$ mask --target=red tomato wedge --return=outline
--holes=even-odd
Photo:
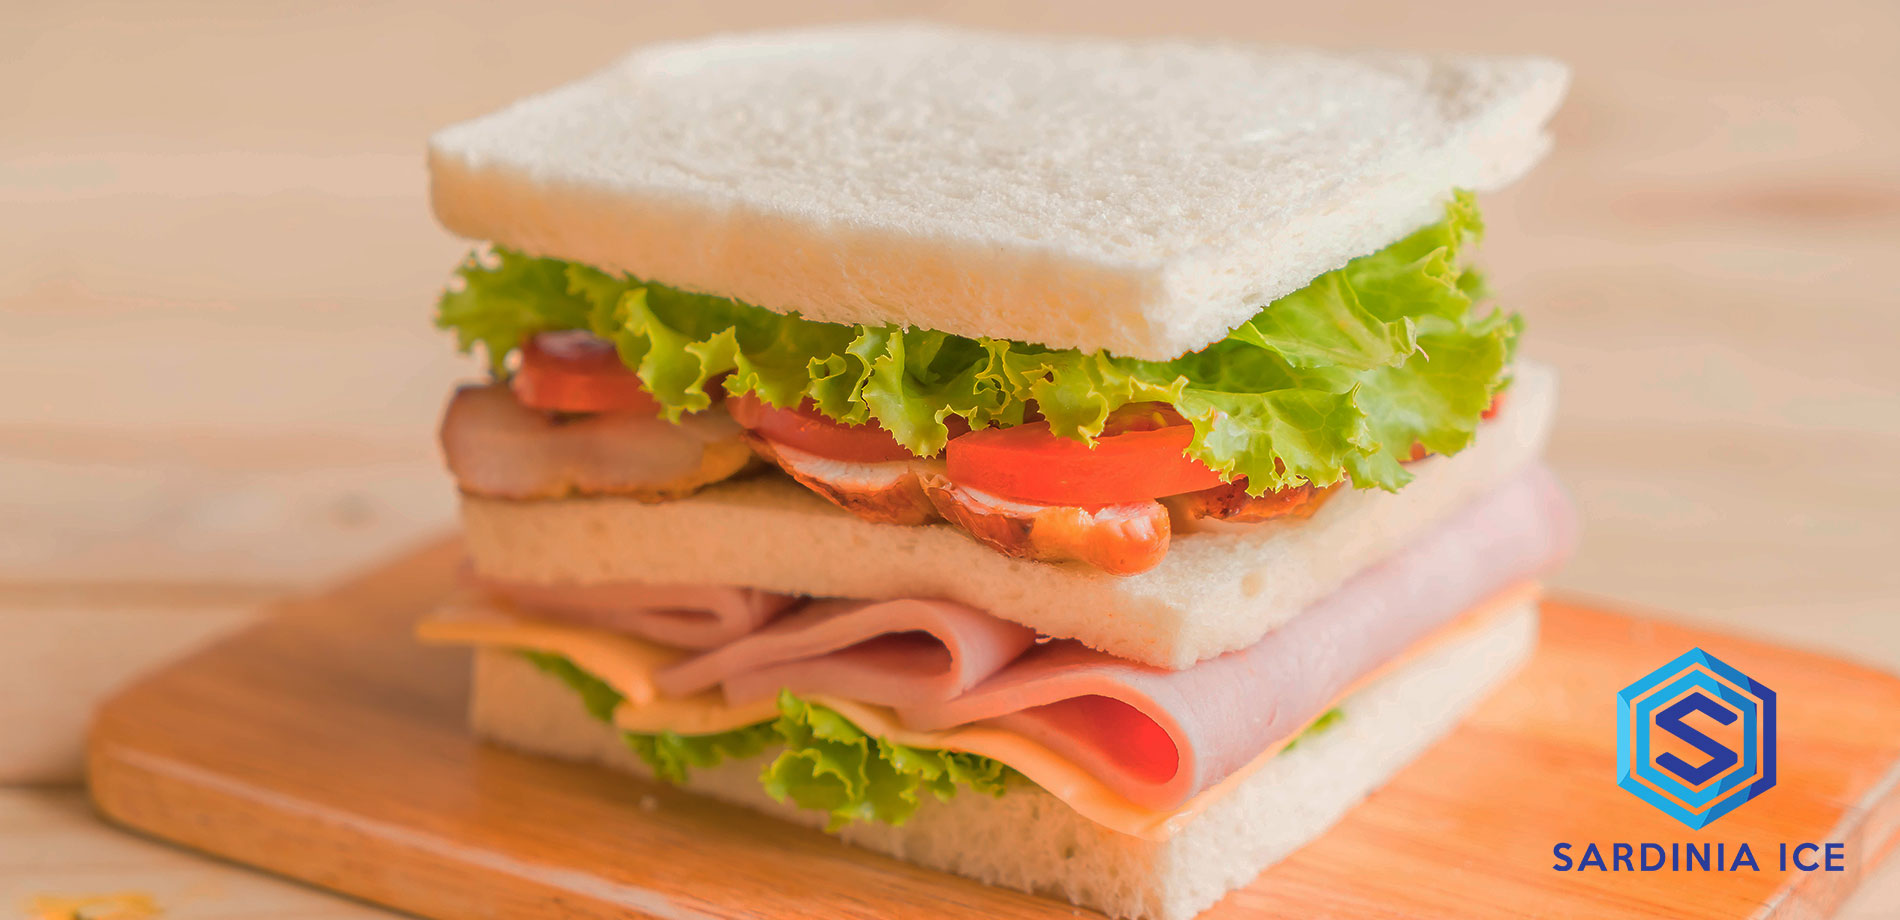
[[[728,399],[729,413],[737,423],[759,436],[781,445],[829,459],[852,462],[887,462],[913,459],[914,455],[896,442],[892,435],[874,423],[852,426],[832,420],[807,404],[791,409],[781,409],[770,406],[750,393]]]
[[[660,408],[635,373],[622,362],[613,344],[584,330],[536,333],[522,345],[520,366],[510,383],[515,396],[524,406],[545,411],[577,413],[618,412],[658,413]]]
[[[950,441],[946,453],[948,479],[957,484],[1012,500],[1051,505],[1100,506],[1137,502],[1221,486],[1220,475],[1184,453],[1193,438],[1193,427],[1166,410],[1139,409],[1116,413],[1092,448],[1079,441],[1052,435],[1047,422],[1031,422],[1013,427],[978,430]]]

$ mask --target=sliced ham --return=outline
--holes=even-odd
[[[1372,567],[1253,646],[1174,672],[1123,661],[1068,641],[1041,644],[982,684],[951,700],[899,706],[900,719],[922,731],[980,722],[1022,733],[1074,761],[1137,804],[1170,809],[1219,781],[1322,712],[1343,690],[1432,631],[1506,586],[1540,573],[1565,556],[1575,536],[1572,512],[1554,477],[1540,467],[1478,501],[1406,550]]]
[[[722,685],[729,704],[740,705],[775,695],[783,688],[798,693],[821,691],[839,697],[887,706],[948,699],[974,686],[1022,654],[1036,639],[1035,631],[954,602],[914,599],[874,602],[835,600],[815,601],[743,639],[660,671],[655,684],[669,696],[686,696]]]
[[[703,486],[730,477],[754,462],[752,453],[741,438],[741,429],[720,409],[696,413],[675,424],[649,413],[625,412],[561,416],[522,406],[505,384],[458,388],[445,412],[439,436],[447,464],[464,493],[510,499],[548,499],[579,495],[624,495],[644,501],[660,501],[687,495]]]
[[[743,638],[800,601],[799,597],[737,587],[698,585],[655,585],[636,583],[614,583],[583,585],[540,585],[482,579],[482,588],[537,616],[638,636],[661,644],[690,649],[715,648]]]

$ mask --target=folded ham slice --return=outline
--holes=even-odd
[[[537,616],[638,636],[661,644],[690,649],[714,648],[743,638],[798,602],[801,598],[747,588],[704,585],[653,585],[641,583],[610,583],[586,585],[539,585],[483,579],[480,587]]]
[[[820,692],[857,701],[893,706],[948,699],[972,687],[1021,655],[1036,639],[1035,631],[954,602],[916,599],[870,602],[832,599],[816,601],[731,644],[664,669],[655,676],[656,685],[668,696],[686,696],[722,685],[729,704],[740,705],[776,695],[783,688],[795,693]]]
[[[1041,644],[985,682],[954,699],[898,707],[904,724],[923,731],[980,722],[1022,733],[1070,759],[1139,805],[1160,809],[1179,805],[1253,759],[1263,749],[1309,722],[1349,686],[1435,629],[1512,583],[1537,575],[1565,556],[1574,539],[1574,518],[1561,488],[1546,470],[1537,468],[1474,503],[1403,552],[1371,567],[1258,643],[1179,671],[1167,671],[1118,659],[1068,641]]]
[[[890,706],[904,728],[930,732],[977,724],[1025,736],[1075,764],[1138,807],[1175,809],[1303,727],[1353,687],[1460,614],[1554,566],[1570,551],[1575,529],[1572,511],[1556,479],[1538,466],[1482,497],[1393,556],[1377,562],[1253,646],[1175,672],[1118,659],[1070,640],[1038,641],[1029,629],[959,604],[934,600],[858,601],[826,598],[787,611],[791,599],[733,588],[562,587],[504,590],[517,604],[679,646],[713,650],[659,667],[652,684],[665,697],[685,697],[720,686],[732,706],[754,703],[784,689],[804,695]],[[699,630],[674,631],[679,622],[703,616]]]

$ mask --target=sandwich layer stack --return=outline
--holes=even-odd
[[[622,769],[826,831],[898,858],[1132,918],[1187,919],[1317,835],[1438,737],[1525,657],[1536,635],[1536,581],[1567,554],[1574,528],[1564,495],[1538,461],[1555,407],[1554,375],[1515,356],[1522,323],[1488,299],[1470,252],[1482,229],[1474,195],[1515,179],[1542,155],[1566,74],[1555,62],[990,35],[922,26],[873,26],[721,37],[639,50],[594,76],[439,133],[429,147],[435,210],[445,226],[480,243],[443,296],[437,321],[490,360],[490,379],[453,395],[440,436],[460,489],[470,566],[467,592],[419,627],[424,640],[475,646],[472,729],[498,744]]]

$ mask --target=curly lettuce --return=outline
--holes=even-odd
[[[1195,427],[1188,453],[1255,494],[1305,483],[1328,485],[1349,478],[1356,487],[1396,490],[1411,479],[1402,465],[1418,442],[1436,453],[1452,454],[1471,443],[1482,413],[1503,386],[1520,324],[1516,315],[1476,309],[1483,279],[1459,259],[1483,229],[1474,201],[1461,191],[1449,203],[1444,219],[1274,301],[1220,341],[1171,361],[1152,361],[895,326],[825,323],[504,249],[469,257],[439,304],[437,326],[454,330],[464,352],[481,344],[497,376],[507,373],[507,357],[526,337],[544,330],[586,329],[611,341],[671,419],[710,407],[709,385],[786,408],[808,400],[827,416],[848,424],[876,423],[918,456],[936,455],[949,438],[946,420],[956,415],[974,427],[1019,425],[1032,405],[1057,435],[1092,442],[1113,410],[1132,402],[1167,402]]]
[[[837,712],[782,692],[779,699],[780,718],[772,725],[787,746],[761,774],[761,784],[774,799],[829,814],[827,830],[836,830],[854,821],[875,821],[901,826],[914,814],[926,793],[946,802],[962,787],[993,796],[1002,796],[1014,771],[996,760],[967,753],[907,746],[870,736]]]

